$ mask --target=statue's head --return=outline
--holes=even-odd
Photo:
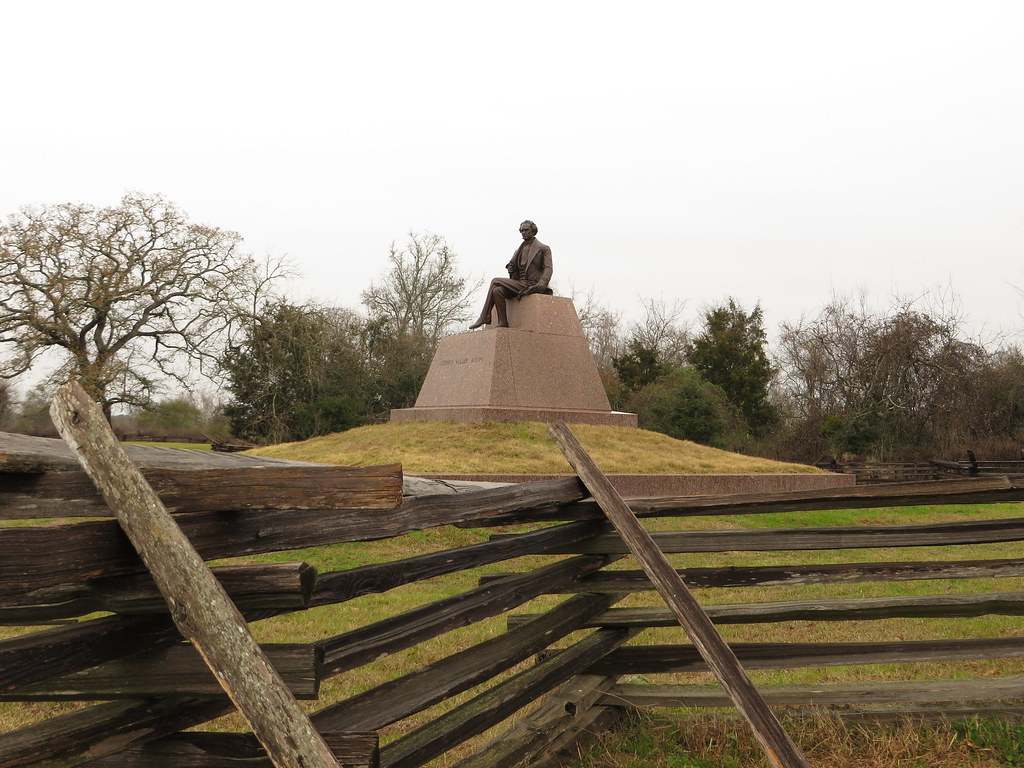
[[[539,230],[536,224],[530,220],[524,220],[520,226],[519,231],[523,235],[524,239],[528,237],[536,236]]]

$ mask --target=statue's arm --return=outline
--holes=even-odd
[[[546,288],[548,285],[552,276],[553,272],[552,256],[550,247],[545,246],[542,253],[542,257],[543,271],[538,284]]]

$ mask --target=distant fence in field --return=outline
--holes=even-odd
[[[114,431],[120,441],[125,442],[158,442],[181,443],[194,443],[199,444],[212,442],[210,437],[199,434],[170,435],[164,434],[148,434],[135,430],[125,430],[115,426]],[[55,428],[49,427],[25,430],[23,434],[34,437],[59,438]],[[250,445],[246,447],[256,447]]]
[[[476,747],[457,768],[506,768],[525,760],[547,765],[573,758],[578,738],[610,724],[630,707],[669,706],[730,707],[719,686],[642,684],[638,676],[704,671],[707,666],[691,644],[643,642],[653,628],[678,625],[665,609],[615,607],[629,594],[653,589],[643,572],[622,567],[625,547],[576,478],[460,493],[403,498],[400,467],[340,468],[296,465],[202,451],[168,464],[167,449],[155,448],[164,463],[144,472],[204,560],[218,560],[332,544],[409,536],[438,526],[499,527],[486,542],[320,574],[303,562],[220,565],[213,570],[248,621],[324,606],[503,561],[523,562],[518,573],[485,573],[471,590],[308,642],[265,645],[265,651],[298,697],[316,700],[323,682],[466,625],[509,613],[507,629],[450,656],[434,654],[385,683],[315,708],[311,717],[342,765],[417,768],[496,726],[506,730]],[[0,768],[41,765],[176,766],[270,765],[252,734],[189,730],[232,711],[232,706],[193,648],[182,641],[144,568],[105,506],[59,442],[0,434],[0,517],[20,522],[0,530],[0,623],[26,629],[0,643],[0,701],[98,702],[0,735]],[[1024,480],[994,476],[805,492],[631,500],[630,507],[641,519],[660,520],[654,539],[665,553],[793,552],[798,563],[771,566],[683,567],[678,570],[689,587],[734,590],[763,586],[798,587],[865,582],[1023,578],[1024,559],[918,559],[917,548],[1024,540],[1024,517],[921,525],[665,530],[669,521],[693,517],[927,504],[979,504],[1024,501]],[[1023,712],[1024,678],[987,676],[970,679],[758,688],[771,705],[836,707],[845,716],[898,717]],[[933,593],[858,599],[794,599],[705,605],[706,613],[718,624],[768,625],[778,622],[1024,614],[1024,590],[951,595],[939,587]],[[1024,636],[970,637],[948,640],[872,641],[867,624],[862,642],[806,644],[798,637],[732,646],[747,670],[1024,657]],[[885,549],[885,557],[816,564],[808,551]],[[531,600],[551,593],[565,598],[542,612]],[[52,517],[85,519],[48,526],[31,523]],[[434,707],[470,690],[469,698],[444,709]],[[157,454],[134,451],[140,464]]]
[[[840,461],[833,459],[823,459],[816,463],[816,467],[829,471],[854,475],[858,483],[905,482],[946,479],[953,477],[973,477],[989,475],[1020,474],[1024,473],[1024,460],[977,460],[972,452],[968,451],[969,460],[963,461],[931,460],[918,462]]]

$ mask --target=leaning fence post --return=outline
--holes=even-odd
[[[742,716],[746,719],[760,745],[773,764],[782,768],[808,768],[807,762],[749,678],[733,652],[660,549],[564,422],[549,425],[549,432],[575,471],[609,519],[688,634],[691,640],[716,676]]]
[[[49,409],[54,423],[117,518],[164,597],[176,625],[202,655],[219,682],[249,724],[277,768],[338,768],[333,754],[250,633],[245,620],[157,496],[119,444],[100,409],[74,381],[59,390]]]

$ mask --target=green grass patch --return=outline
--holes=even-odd
[[[974,720],[952,722],[951,730],[955,736],[975,750],[989,753],[998,760],[1000,765],[1015,768],[1024,767],[1024,724],[995,720]]]
[[[816,510],[719,517],[722,527],[775,528],[884,525],[909,525],[1020,517],[1022,513],[1021,505],[1016,503],[980,505],[943,505],[896,507],[882,507],[874,509],[854,509]],[[711,519],[702,517],[702,526],[706,527]]]

